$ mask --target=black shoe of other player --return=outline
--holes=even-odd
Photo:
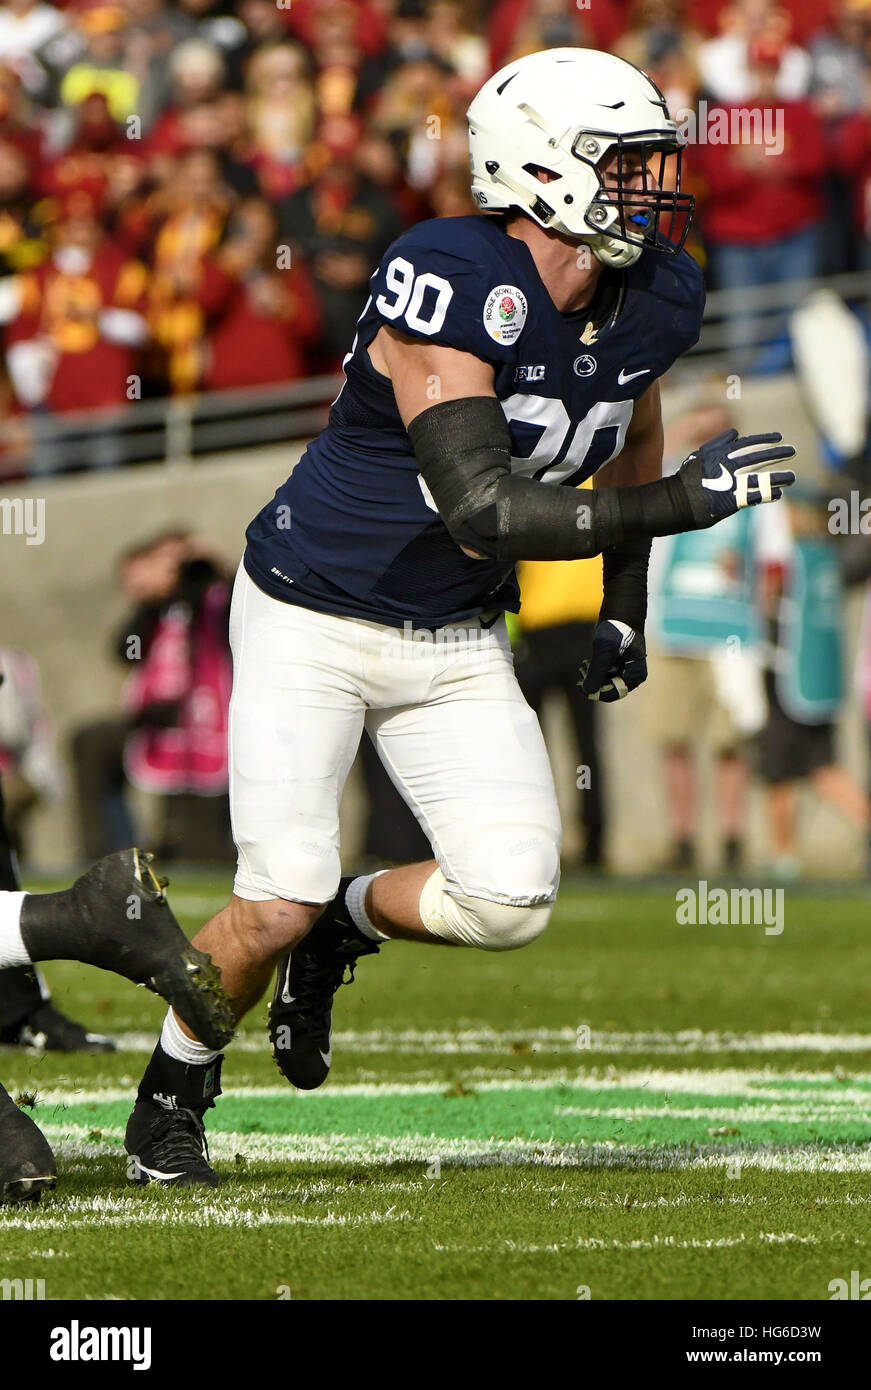
[[[115,1045],[111,1039],[102,1035],[89,1032],[82,1026],[67,1017],[49,1001],[45,1001],[21,1022],[12,1028],[0,1031],[0,1042],[42,1051],[105,1053],[115,1051]]]
[[[83,875],[66,891],[24,897],[21,915],[21,937],[32,960],[75,959],[113,971],[160,994],[206,1046],[219,1051],[233,1035],[234,1019],[218,970],[208,955],[191,946],[170,910],[164,891],[166,880],[157,878],[150,866],[153,856],[135,848],[105,857]]]
[[[54,1187],[57,1173],[54,1157],[48,1142],[32,1119],[20,1109],[5,1090],[0,1085],[0,1203],[28,1200],[38,1200],[42,1191]]]
[[[297,1088],[307,1090],[318,1088],[327,1078],[331,1062],[331,1014],[333,997],[341,984],[352,982],[358,957],[379,952],[377,943],[363,936],[352,921],[345,906],[345,893],[353,877],[345,877],[340,882],[339,892],[305,938],[279,963],[274,993],[269,1013],[269,1033],[274,1058],[285,1077]],[[346,967],[350,976],[345,980]]]
[[[131,1160],[129,1172],[132,1179],[142,1185],[155,1181],[164,1186],[217,1186],[221,1180],[208,1161],[208,1148],[203,1120],[194,1109],[170,1106],[164,1107],[151,1101],[138,1099],[126,1127],[125,1146]]]

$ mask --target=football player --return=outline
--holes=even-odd
[[[45,1050],[102,1052],[114,1050],[114,1044],[106,1037],[90,1032],[64,1015],[53,1003],[41,972],[35,966],[16,966],[0,970],[0,1043]],[[20,888],[16,859],[5,818],[2,782],[0,782],[0,891],[17,892]],[[0,686],[4,680],[4,673],[0,668]]]
[[[164,891],[166,881],[158,879],[150,867],[152,856],[132,848],[101,860],[65,891],[33,895],[20,891],[0,891],[0,968],[31,967],[37,962],[59,959],[77,960],[111,970],[162,995],[200,1036],[210,1036],[213,1046],[223,1046],[233,1034],[233,1019],[218,971],[205,954],[190,945],[169,908]],[[44,1189],[55,1186],[56,1166],[51,1147],[35,1123],[0,1085],[0,1203],[38,1199]]]
[[[742,439],[732,430],[698,448],[674,477],[661,479],[662,439],[658,379],[698,338],[703,308],[702,273],[682,248],[693,202],[679,187],[680,137],[660,91],[644,73],[607,53],[568,48],[534,54],[512,63],[486,82],[469,109],[472,185],[481,215],[424,222],[398,238],[375,271],[328,426],[249,528],[230,615],[235,677],[230,726],[231,796],[238,865],[232,900],[195,938],[220,964],[238,1019],[259,999],[278,965],[269,1026],[276,1060],[294,1086],[314,1089],[329,1073],[331,1002],[345,970],[393,939],[503,951],[527,945],[545,929],[558,888],[560,827],[551,773],[538,723],[515,681],[503,612],[519,607],[514,562],[604,556],[604,600],[582,686],[592,698],[615,700],[643,681],[647,562],[651,537],[709,526],[743,506],[776,500],[795,475],[776,466],[794,453],[775,433]],[[220,1057],[169,1012],[126,1132],[141,1182],[218,1182],[202,1151],[202,1116],[220,1090]],[[434,860],[340,881],[337,807],[364,729],[433,845]],[[594,490],[574,489],[592,475]]]

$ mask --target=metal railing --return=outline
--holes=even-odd
[[[342,376],[328,375],[276,386],[232,390],[133,403],[121,409],[113,408],[54,415],[38,411],[5,423],[0,431],[0,478],[26,472],[30,477],[89,469],[161,461],[170,466],[191,462],[197,458],[247,447],[305,439],[317,434],[326,424],[330,405],[342,387]]]
[[[278,386],[232,390],[133,403],[124,407],[53,416],[39,411],[0,424],[0,479],[162,461],[169,466],[195,461],[198,457],[262,445],[305,440],[320,432],[327,420],[329,406],[341,389],[342,376],[326,375]],[[738,322],[741,350],[761,349],[787,334],[788,313],[804,302],[810,292],[823,286],[831,288],[871,321],[871,272],[856,272],[824,278],[710,293],[700,341],[679,363],[680,374],[727,373],[734,362]]]

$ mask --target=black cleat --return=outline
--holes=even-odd
[[[0,1085],[0,1203],[22,1201],[38,1201],[42,1191],[55,1187],[57,1172],[53,1153],[47,1141],[33,1120],[16,1103]]]
[[[48,1051],[101,1053],[115,1051],[115,1043],[104,1035],[89,1032],[79,1024],[68,1018],[49,1001],[45,1001],[28,1015],[26,1019],[12,1028],[0,1031],[0,1042],[43,1052]]]
[[[130,848],[102,859],[77,880],[68,891],[44,895],[28,895],[23,902],[21,917],[22,939],[33,960],[77,959],[115,972],[160,994],[208,1048],[220,1050],[234,1034],[234,1017],[218,970],[209,956],[195,948],[184,935],[168,905],[164,890],[168,881],[157,878],[151,867],[152,855]]]
[[[378,944],[362,935],[349,916],[345,904],[345,893],[352,880],[351,876],[341,879],[338,893],[306,937],[279,963],[273,999],[269,1011],[269,1034],[274,1058],[284,1076],[298,1089],[311,1090],[321,1086],[328,1076],[331,1062],[331,1014],[333,997],[341,984],[352,982],[358,957],[379,952]],[[345,980],[346,966],[350,976]]]
[[[208,1147],[202,1118],[194,1109],[164,1105],[146,1100],[138,1099],[126,1127],[125,1146],[130,1157],[128,1175],[143,1186],[153,1181],[163,1186],[217,1186],[221,1180],[208,1161]]]

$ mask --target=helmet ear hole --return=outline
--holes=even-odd
[[[551,169],[544,166],[531,163],[522,166],[524,171],[539,179],[542,182],[549,182],[561,179],[562,175]],[[542,179],[542,175],[547,176]]]

